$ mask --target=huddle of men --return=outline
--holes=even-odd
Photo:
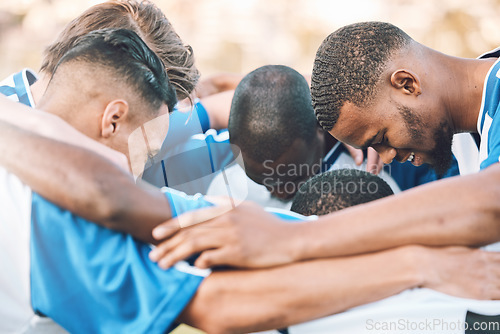
[[[0,330],[5,332],[138,333],[167,332],[181,321],[209,332],[249,332],[282,328],[291,333],[330,332],[356,333],[368,330],[367,318],[380,322],[399,317],[418,320],[432,315],[473,326],[487,318],[499,325],[500,303],[483,299],[499,299],[500,254],[471,248],[499,241],[498,216],[500,136],[500,116],[496,117],[500,72],[495,51],[476,61],[449,57],[422,46],[391,24],[372,22],[349,25],[329,35],[317,51],[310,90],[306,78],[287,66],[266,65],[246,75],[231,92],[214,93],[212,102],[194,101],[193,118],[174,109],[178,98],[188,98],[199,79],[190,48],[184,45],[160,10],[149,1],[116,0],[92,7],[71,23],[47,50],[40,77],[26,69],[0,83],[0,92],[19,104],[0,98],[1,158],[0,263],[10,270],[0,277]],[[445,65],[459,77],[465,65],[475,69],[477,90],[467,91],[458,82],[447,91],[429,93],[424,83],[437,87],[441,83],[424,71],[423,61],[411,69],[404,57],[413,52],[416,59]],[[218,210],[217,201],[184,194],[178,190],[207,194],[218,177],[226,194],[244,199],[265,191],[291,206],[293,212],[243,203],[229,210]],[[480,172],[475,175],[457,176],[465,151],[456,160],[451,151],[453,133],[480,132]],[[342,143],[363,149],[373,146],[387,165],[379,177],[359,170]],[[249,178],[228,179],[229,166],[243,170]],[[209,128],[215,118],[229,119],[217,130]],[[130,176],[129,170],[159,188],[152,187]],[[39,127],[18,119],[34,117]],[[383,86],[381,76],[389,78],[390,87]],[[243,185],[242,195],[236,195],[234,189]],[[346,231],[352,232],[352,238],[342,238]],[[44,112],[61,117],[56,121]],[[81,133],[94,140],[82,139]]]

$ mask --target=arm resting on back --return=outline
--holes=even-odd
[[[16,175],[36,192],[58,205],[88,220],[96,222],[107,227],[127,232],[146,242],[153,242],[151,231],[153,227],[171,217],[170,208],[164,195],[156,188],[143,184],[138,188],[130,174],[109,160],[87,149],[57,141],[19,128],[0,120],[0,164]]]
[[[205,279],[191,302],[181,315],[180,320],[211,333],[245,333],[275,328],[279,328],[344,311],[355,306],[375,301],[398,293],[404,289],[421,286],[464,298],[495,299],[500,298],[500,288],[497,283],[500,276],[500,254],[458,247],[452,247],[440,249],[417,246],[408,246],[381,252],[350,257],[307,261],[268,269],[215,272]]]
[[[408,244],[420,244],[432,246],[463,245],[478,246],[500,241],[500,164],[497,163],[476,174],[445,179],[414,188],[403,193],[321,217],[313,224],[304,224],[294,236],[301,253],[300,259],[315,258],[319,256],[334,256],[370,252]]]

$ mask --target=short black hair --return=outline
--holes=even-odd
[[[159,109],[164,102],[171,112],[177,102],[176,92],[171,84],[165,71],[163,62],[159,58],[134,31],[126,29],[115,29],[109,28],[93,31],[77,39],[74,45],[59,61],[54,72],[56,73],[58,67],[65,63],[73,61],[82,61],[101,66],[111,69],[113,73],[131,87],[148,103],[155,109]]]
[[[390,186],[380,177],[362,170],[354,169],[338,169],[319,174],[306,181],[299,189],[294,198],[290,210],[305,215],[323,215],[352,206],[365,203],[394,194]]]
[[[337,122],[341,108],[346,102],[350,102],[359,107],[367,106],[372,100],[376,92],[380,77],[386,66],[387,62],[396,50],[400,50],[409,45],[412,41],[411,37],[394,25],[382,22],[363,22],[345,26],[330,34],[322,43],[317,51],[313,67],[311,82],[311,92],[314,110],[319,123],[325,131],[330,131]]]
[[[231,107],[228,127],[231,143],[236,145],[254,161],[261,163],[267,160],[275,160],[288,149],[295,139],[299,138],[309,143],[316,134],[317,124],[311,102],[309,86],[304,77],[292,68],[281,65],[266,65],[255,70],[246,75],[236,87]]]

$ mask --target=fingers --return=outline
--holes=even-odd
[[[195,266],[202,269],[206,269],[217,266],[232,265],[225,260],[229,257],[227,253],[229,250],[228,248],[221,248],[213,250],[208,250],[202,253],[195,262]]]
[[[382,169],[384,165],[384,164],[376,150],[370,147],[367,150],[367,163],[366,167],[367,167],[366,171],[376,175],[379,174]]]
[[[178,232],[181,228],[177,218],[175,218],[170,220],[155,227],[152,232],[153,238],[157,239],[155,240],[160,240],[164,239],[169,238]]]
[[[219,237],[204,238],[202,232],[194,230],[189,231],[185,230],[178,234],[172,238],[163,242],[150,252],[149,256],[152,261],[157,262],[160,268],[165,269],[169,268],[177,262],[188,258],[191,256],[206,250],[224,246],[224,243],[220,243],[221,238]]]
[[[179,224],[181,228],[185,228],[191,226],[213,219],[222,215],[228,212],[233,209],[233,207],[230,202],[224,204],[205,208],[185,213],[177,217]]]
[[[345,143],[343,144],[349,152],[351,156],[354,160],[357,166],[361,165],[364,159],[363,151],[361,149],[357,149]]]
[[[189,227],[210,220],[226,213],[232,209],[232,202],[227,201],[221,205],[210,207],[188,212],[159,225],[153,229],[152,234],[155,239],[160,240],[172,237],[176,233],[182,228]]]

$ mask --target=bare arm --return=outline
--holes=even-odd
[[[208,116],[210,121],[211,128],[216,129],[224,129],[228,127],[228,123],[231,106],[232,99],[234,94],[234,90],[229,90],[223,92],[204,97],[200,101],[207,111]]]
[[[287,224],[255,205],[240,205],[226,214],[198,226],[180,230],[175,220],[165,223],[154,232],[156,238],[165,240],[153,251],[151,258],[165,268],[192,254],[203,252],[196,264],[201,267],[210,267],[216,265],[229,265],[252,268],[268,267],[302,260],[364,253],[412,244],[435,246],[459,245],[470,246],[486,245],[500,240],[500,168],[500,164],[496,164],[483,171],[472,175],[450,178],[430,183],[380,200],[346,209],[321,217],[316,221],[297,224]]]
[[[219,73],[221,74],[216,74],[203,79],[199,82],[195,90],[196,97],[200,98],[204,98],[214,94],[217,94],[225,91],[234,90],[237,86],[243,77],[243,74],[231,73]]]
[[[211,333],[243,333],[283,327],[340,312],[352,307],[381,299],[397,293],[408,288],[423,286],[464,297],[485,298],[484,291],[491,292],[494,297],[499,297],[499,288],[495,282],[498,278],[500,255],[460,248],[434,249],[412,246],[372,254],[346,258],[319,260],[305,262],[263,270],[232,271],[216,272],[211,275],[203,282],[194,298],[180,317],[181,321]],[[495,278],[487,276],[494,272]],[[462,275],[470,272],[472,276]],[[491,271],[491,262],[495,268]]]
[[[107,159],[87,149],[67,144],[20,129],[10,124],[0,121],[0,164],[16,175],[34,190],[51,201],[91,221],[97,222],[107,227],[127,232],[146,242],[153,242],[151,231],[154,226],[171,217],[168,201],[158,189],[144,185],[137,188],[131,175]]]
[[[313,225],[301,225],[300,238],[296,235],[294,240],[316,240],[313,242],[301,243],[301,258],[314,258],[321,254],[326,256],[362,253],[409,244],[420,244],[434,246],[459,245],[478,246],[489,244],[500,240],[500,186],[500,164],[496,164],[476,174],[446,179],[421,186],[388,198],[357,207],[353,207],[321,218]]]
[[[68,143],[84,147],[97,153],[107,158],[125,170],[129,170],[127,158],[122,154],[89,138],[58,117],[40,110],[34,109],[26,106],[22,104],[11,101],[0,93],[0,119],[8,123],[15,125],[20,128],[28,130],[41,135]],[[6,140],[5,136],[2,140]]]

